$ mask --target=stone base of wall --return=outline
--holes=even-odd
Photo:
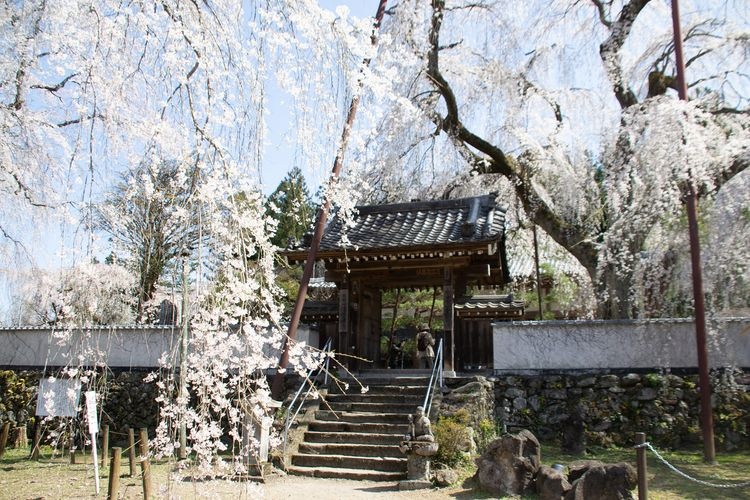
[[[127,446],[127,428],[136,429],[136,438],[139,428],[148,428],[150,437],[154,436],[159,419],[160,409],[156,399],[159,395],[157,380],[149,382],[144,381],[152,370],[130,370],[126,371],[108,371],[106,377],[100,375],[97,379],[97,391],[103,397],[104,405],[100,414],[100,426],[109,425],[110,435],[110,446]],[[26,425],[28,434],[32,433],[36,411],[36,403],[40,377],[53,375],[48,371],[36,370],[0,370],[0,424],[9,421],[13,429]],[[300,382],[300,377],[296,375],[288,375],[285,379],[285,395],[295,392]],[[88,428],[82,412],[75,423],[78,435],[87,434]],[[51,425],[52,429],[62,425],[67,427],[68,423],[56,418]],[[80,403],[82,409],[86,406],[82,393]]]
[[[679,376],[672,374],[648,373],[628,373],[624,374],[548,375],[518,375],[493,377],[496,421],[510,430],[527,428],[544,441],[554,440],[573,446],[577,440],[579,445],[618,446],[633,446],[635,432],[645,432],[649,441],[661,447],[678,447],[700,443],[698,376],[694,375]],[[718,448],[729,450],[750,444],[750,373],[737,370],[716,370],[712,375],[715,438]]]

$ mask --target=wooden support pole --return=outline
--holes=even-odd
[[[74,434],[75,430],[73,424],[71,423],[68,443],[69,447],[70,463],[72,465],[76,464],[76,456],[74,446],[75,445]]]
[[[27,430],[26,425],[22,425],[15,428],[15,434],[13,442],[13,448],[19,448],[24,449],[28,447],[28,443]]]
[[[128,447],[129,459],[130,473],[130,477],[134,477],[137,475],[136,456],[134,432],[134,429],[128,427]]]
[[[690,245],[691,263],[694,304],[694,314],[696,334],[696,347],[699,373],[700,419],[704,451],[704,462],[710,464],[716,464],[713,416],[712,412],[706,325],[705,300],[703,289],[697,206],[697,194],[691,172],[688,170],[688,192],[686,196],[686,207]],[[678,95],[681,100],[688,101],[685,67],[678,0],[672,0],[673,41],[675,56],[675,67],[677,75],[677,85]]]
[[[108,461],[109,445],[109,425],[103,425],[101,433],[102,437],[101,456],[101,462],[100,464],[102,468],[106,465]]]
[[[0,459],[4,454],[7,443],[10,429],[10,422],[5,422],[3,426],[2,431],[0,434]]]
[[[140,428],[139,433],[139,454],[142,456],[148,456],[149,452],[148,432],[147,428]]]
[[[30,459],[34,460],[39,460],[40,449],[39,451],[42,434],[42,426],[37,422],[35,425],[35,432],[33,442],[32,450]]]
[[[112,447],[112,454],[109,472],[109,477],[108,500],[117,500],[119,491],[120,475],[121,455],[122,449],[119,447]]]
[[[646,442],[646,437],[645,433],[639,432],[635,434],[635,439],[637,458],[638,499],[641,500],[647,500],[648,495],[647,478],[647,472],[646,449],[644,446]]]
[[[284,344],[279,366],[282,370],[277,370],[273,380],[272,391],[274,399],[281,400],[283,396],[284,382],[284,370],[288,364],[290,343],[296,341],[298,327],[310,279],[313,273],[317,254],[332,202],[327,194],[324,201],[317,213],[315,226],[312,239],[295,303],[291,315],[287,332],[287,339]],[[351,100],[332,169],[329,185],[334,184],[339,177],[341,172],[345,153],[360,101],[361,94],[357,92]],[[387,0],[380,0],[374,21],[373,30],[371,37],[372,46],[378,41],[376,36],[381,24],[386,8]],[[339,352],[348,353],[347,344],[339,344]],[[368,58],[363,61],[363,69],[369,66],[371,60]]]
[[[143,488],[144,500],[148,500],[151,496],[152,486],[151,487],[150,465],[148,457],[142,456],[140,460],[141,469],[142,473],[142,482]]]

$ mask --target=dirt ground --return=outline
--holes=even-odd
[[[477,497],[477,492],[460,486],[449,488],[434,488],[425,490],[409,491],[399,491],[397,483],[386,483],[330,479],[306,478],[296,476],[274,477],[265,486],[265,499],[275,500],[305,498],[305,500],[338,500],[384,498],[417,498],[429,500],[436,499],[468,499]]]
[[[427,500],[442,499],[462,499],[477,498],[477,492],[461,486],[444,489],[435,488],[415,491],[399,491],[397,482],[388,483],[299,477],[278,473],[267,475],[264,483],[223,480],[197,481],[170,479],[169,465],[156,463],[152,470],[153,497],[163,499],[265,499],[272,500],[293,499],[316,500],[339,500],[385,498],[403,499],[418,498]],[[106,469],[101,471],[99,496],[96,492],[92,463],[71,465],[59,460],[32,462],[25,459],[3,461],[0,471],[0,500],[35,500],[107,498],[108,480]],[[119,499],[143,499],[142,481],[139,474],[131,478],[127,473],[126,464],[120,478]]]

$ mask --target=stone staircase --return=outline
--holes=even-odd
[[[400,371],[391,370],[388,377],[380,376],[359,377],[361,382],[370,389],[364,395],[357,384],[351,384],[347,392],[338,392],[335,387],[331,389],[319,409],[314,412],[314,419],[308,421],[304,437],[297,450],[291,457],[291,464],[287,469],[289,473],[315,477],[355,479],[378,481],[396,481],[406,478],[406,458],[397,448],[408,428],[408,415],[413,414],[417,406],[422,404],[429,376],[415,376],[413,369],[400,376]]]

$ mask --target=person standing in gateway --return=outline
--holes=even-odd
[[[435,341],[430,332],[427,324],[423,323],[419,325],[419,331],[416,336],[417,354],[418,364],[420,369],[428,368],[431,369],[433,368],[435,354],[433,348]]]

